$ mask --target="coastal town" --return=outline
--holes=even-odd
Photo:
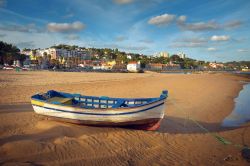
[[[58,70],[77,70],[100,71],[132,72],[140,72],[144,70],[157,71],[168,71],[189,70],[202,71],[206,70],[231,71],[249,71],[250,66],[250,62],[229,62],[225,63],[219,62],[212,62],[197,60],[190,58],[183,52],[171,54],[166,51],[159,52],[152,55],[147,55],[132,53],[128,53],[117,50],[119,49],[101,48],[88,48],[61,44],[42,49],[41,48],[35,49],[25,48],[21,50],[11,44],[0,42],[1,48],[1,57],[0,61],[2,69],[10,69],[19,68],[23,70],[45,70],[49,69]]]
[[[79,166],[166,166],[170,165],[193,166],[250,166],[250,161],[250,36],[250,0],[212,0],[208,1],[188,0],[60,0],[53,1],[36,0],[0,0],[0,161],[0,165],[43,166],[52,165]]]

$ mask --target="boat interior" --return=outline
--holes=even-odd
[[[78,94],[72,94],[54,91],[55,90],[51,90],[46,93],[38,94],[32,96],[32,99],[38,100],[44,102],[60,105],[71,106],[89,109],[102,109],[113,108],[136,107],[145,105],[154,102],[164,99],[167,97],[167,91],[163,91],[160,97],[156,98],[113,98],[104,96],[98,97],[90,96],[86,96]]]

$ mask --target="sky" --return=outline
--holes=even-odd
[[[250,0],[135,0],[0,0],[0,41],[11,43],[21,48],[44,48],[59,44],[63,44],[76,45],[84,47],[109,48],[117,48],[122,51],[150,55],[163,51],[172,54],[183,52],[189,57],[195,59],[209,61],[217,61],[224,62],[231,61],[250,60]]]

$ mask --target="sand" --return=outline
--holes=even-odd
[[[116,74],[110,73],[74,73],[52,72],[26,72],[0,71],[0,164],[7,165],[122,165],[250,165],[247,161],[241,157],[241,149],[230,145],[224,145],[208,133],[197,126],[191,119],[196,120],[211,132],[215,133],[236,144],[245,144],[250,146],[250,130],[249,125],[236,128],[224,128],[220,125],[224,118],[231,113],[234,107],[234,99],[242,88],[242,80],[248,80],[247,78],[226,74],[160,74],[154,73],[134,74],[120,73]],[[169,89],[169,97],[166,104],[165,117],[159,131],[147,131],[118,128],[107,128],[83,126],[53,121],[34,113],[31,107],[29,97],[35,93],[46,91],[51,89],[73,93],[80,93],[88,95],[119,97],[158,97],[163,89]]]

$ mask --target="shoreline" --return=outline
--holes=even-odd
[[[250,131],[245,127],[239,127],[231,129],[223,128],[220,124],[226,116],[232,112],[235,104],[234,100],[239,94],[243,87],[241,80],[249,81],[249,78],[241,77],[229,74],[200,74],[180,75],[158,74],[158,73],[126,75],[122,74],[112,75],[106,75],[100,79],[98,74],[74,73],[69,78],[71,83],[67,82],[59,83],[69,76],[61,72],[58,76],[48,72],[42,77],[38,77],[33,73],[25,75],[19,75],[16,73],[11,73],[7,78],[0,74],[0,82],[8,86],[0,90],[3,95],[0,102],[0,156],[2,156],[1,162],[8,164],[13,163],[24,163],[27,161],[37,164],[83,164],[91,165],[100,163],[108,165],[119,165],[125,161],[125,165],[133,164],[136,165],[144,165],[148,163],[155,163],[159,165],[179,164],[180,165],[225,165],[229,164],[244,165],[248,163],[241,157],[240,150],[231,146],[225,146],[213,138],[210,134],[203,131],[187,118],[189,116],[193,118],[210,131],[218,134],[226,139],[238,144],[242,144],[242,138],[245,144],[250,145]],[[160,130],[156,132],[150,132],[138,130],[132,130],[120,128],[107,128],[83,126],[53,121],[35,114],[29,105],[29,96],[38,90],[43,91],[54,89],[72,93],[76,92],[96,96],[127,97],[157,97],[163,89],[169,89],[169,98],[166,105],[165,116],[162,122]],[[35,79],[35,85],[26,81],[27,86],[18,86],[19,82]],[[233,156],[229,161],[223,160],[229,155]],[[15,105],[19,102],[25,102],[25,104]],[[90,79],[94,81],[90,83],[85,82]],[[101,79],[107,79],[103,82],[97,82]],[[112,80],[115,76],[119,81]],[[47,81],[53,84],[43,84]],[[177,110],[178,106],[182,110]],[[55,79],[54,82],[49,79]],[[18,145],[19,149],[15,149]],[[176,105],[171,102],[174,101]]]

